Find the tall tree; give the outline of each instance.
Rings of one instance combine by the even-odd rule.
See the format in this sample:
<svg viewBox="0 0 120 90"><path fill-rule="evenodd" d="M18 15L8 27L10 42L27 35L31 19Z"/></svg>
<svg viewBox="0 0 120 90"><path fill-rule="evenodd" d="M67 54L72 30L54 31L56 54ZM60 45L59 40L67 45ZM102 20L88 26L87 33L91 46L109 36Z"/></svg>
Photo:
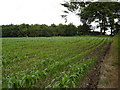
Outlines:
<svg viewBox="0 0 120 90"><path fill-rule="evenodd" d="M91 30L90 26L91 28L91 26L86 24L85 22L83 25L79 25L78 28L78 35L89 35Z"/></svg>
<svg viewBox="0 0 120 90"><path fill-rule="evenodd" d="M67 8L68 11L64 11L65 13L69 13L70 12L74 13L79 16L82 22L88 24L89 24L94 21L97 20L99 21L96 21L100 23L99 24L101 35L104 30L104 34L108 27L112 28L111 29L111 34L112 36L112 32L114 28L115 19L116 19L120 18L120 15L117 13L120 12L120 3L116 2L65 2L64 4L60 4Z"/></svg>

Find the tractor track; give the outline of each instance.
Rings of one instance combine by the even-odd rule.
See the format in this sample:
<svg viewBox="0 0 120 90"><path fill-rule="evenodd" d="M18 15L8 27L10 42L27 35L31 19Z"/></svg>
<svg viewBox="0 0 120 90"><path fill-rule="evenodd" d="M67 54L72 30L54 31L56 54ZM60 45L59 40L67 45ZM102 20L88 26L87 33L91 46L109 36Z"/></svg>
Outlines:
<svg viewBox="0 0 120 90"><path fill-rule="evenodd" d="M103 63L105 56L109 51L111 46L111 43L109 43L108 47L105 51L105 52L100 55L102 57L100 57L98 61L97 59L97 61L88 73L81 83L80 82L79 88L83 89L87 88L85 89L93 89L97 90L98 89L97 86L99 82L100 78L101 71L100 73L101 66L102 62ZM93 55L95 53L94 51ZM96 49L96 51L97 51L97 50Z"/></svg>

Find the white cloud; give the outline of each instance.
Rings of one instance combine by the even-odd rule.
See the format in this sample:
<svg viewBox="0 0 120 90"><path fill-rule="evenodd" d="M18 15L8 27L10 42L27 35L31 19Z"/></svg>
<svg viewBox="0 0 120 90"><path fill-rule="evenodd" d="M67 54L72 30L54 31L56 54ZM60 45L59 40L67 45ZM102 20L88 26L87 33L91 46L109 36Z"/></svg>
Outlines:
<svg viewBox="0 0 120 90"><path fill-rule="evenodd" d="M53 23L57 24L62 23L64 24L64 19L62 19L60 15L61 15L64 13L61 11L66 9L64 7L59 4L64 2L64 0L49 0L51 1L45 0L1 0L0 11L1 11L0 20L0 25L7 24L19 24L23 23L34 24L47 24L49 25ZM72 24L79 25L80 21L79 23L79 19L78 17L74 17L74 15L70 15L68 19L68 23L72 22L74 23Z"/></svg>

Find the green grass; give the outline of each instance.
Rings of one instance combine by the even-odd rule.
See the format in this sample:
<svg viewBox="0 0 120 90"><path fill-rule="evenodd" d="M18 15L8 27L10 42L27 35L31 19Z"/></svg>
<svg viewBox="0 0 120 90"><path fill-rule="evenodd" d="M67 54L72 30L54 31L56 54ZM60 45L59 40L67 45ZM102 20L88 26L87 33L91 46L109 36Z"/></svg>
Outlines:
<svg viewBox="0 0 120 90"><path fill-rule="evenodd" d="M100 79L100 83L106 85L110 84L109 83L109 81L105 78L101 80Z"/></svg>
<svg viewBox="0 0 120 90"><path fill-rule="evenodd" d="M0 38L0 89L2 89L2 38Z"/></svg>
<svg viewBox="0 0 120 90"><path fill-rule="evenodd" d="M101 53L104 53L108 45L111 40L110 37L26 37L22 38L3 38L2 46L3 46L2 50L2 54L3 62L2 60L3 68L2 72L3 76L2 81L3 79L3 85L2 83L3 88L18 88L41 87L46 88L50 87L54 88L75 87L80 83L81 78L85 77L85 76L89 70L94 64L101 56ZM94 52L97 50L96 54ZM93 56L92 52L93 53L95 54Z"/></svg>
<svg viewBox="0 0 120 90"><path fill-rule="evenodd" d="M112 65L115 66L119 66L120 64L119 56L120 52L120 45L119 47L120 43L120 40L119 35L120 37L120 32L117 32L119 33L112 38L113 42L113 48L112 46L113 50L113 53L112 51L113 55L113 59L115 60Z"/></svg>

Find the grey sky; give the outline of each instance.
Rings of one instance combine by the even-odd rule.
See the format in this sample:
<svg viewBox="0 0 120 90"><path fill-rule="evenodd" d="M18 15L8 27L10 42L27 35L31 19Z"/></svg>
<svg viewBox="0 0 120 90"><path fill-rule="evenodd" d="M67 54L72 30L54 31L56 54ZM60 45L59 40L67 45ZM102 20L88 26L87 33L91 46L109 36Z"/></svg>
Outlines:
<svg viewBox="0 0 120 90"><path fill-rule="evenodd" d="M0 3L0 12L1 10L0 19L0 25L13 24L20 24L24 23L29 24L45 24L49 25L54 24L52 23L59 25L57 24L63 23L61 24L65 24L65 22L65 20L61 18L61 15L65 13L61 12L67 8L65 8L59 4L62 3L65 1L70 1L68 0L49 0L51 1L47 0L1 0ZM80 25L79 17L75 16L74 14L70 14L68 17L68 22L66 24L71 23L72 23L77 26ZM91 24L95 26L95 23ZM98 28L97 30L99 30Z"/></svg>
<svg viewBox="0 0 120 90"><path fill-rule="evenodd" d="M62 11L66 9L64 7L60 5L61 2L62 4L64 0L49 0L51 1L45 0L1 0L0 11L1 11L0 20L0 25L7 24L19 24L23 23L34 24L45 24L49 25L54 23L55 24L63 23L64 25L64 19L62 19L60 15L64 13ZM74 17L74 15L70 15L68 18L68 23L73 22L73 24L78 25L80 24L79 19L78 17Z"/></svg>

